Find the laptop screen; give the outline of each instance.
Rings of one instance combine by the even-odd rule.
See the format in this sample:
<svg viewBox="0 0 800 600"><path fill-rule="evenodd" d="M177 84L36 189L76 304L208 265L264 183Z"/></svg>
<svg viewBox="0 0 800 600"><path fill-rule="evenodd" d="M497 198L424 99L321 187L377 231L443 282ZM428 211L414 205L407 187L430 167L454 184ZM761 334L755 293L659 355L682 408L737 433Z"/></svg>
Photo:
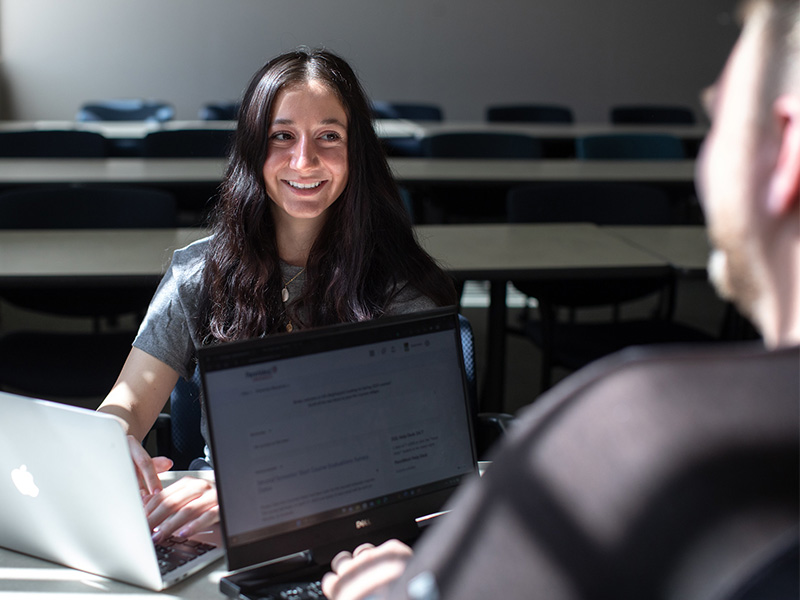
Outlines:
<svg viewBox="0 0 800 600"><path fill-rule="evenodd" d="M310 551L321 564L328 561L333 553L359 543L413 535L417 518L438 510L462 478L476 469L469 403L466 392L458 319L454 309L440 309L423 313L336 326L211 347L199 352L229 568L233 570L299 552Z"/></svg>

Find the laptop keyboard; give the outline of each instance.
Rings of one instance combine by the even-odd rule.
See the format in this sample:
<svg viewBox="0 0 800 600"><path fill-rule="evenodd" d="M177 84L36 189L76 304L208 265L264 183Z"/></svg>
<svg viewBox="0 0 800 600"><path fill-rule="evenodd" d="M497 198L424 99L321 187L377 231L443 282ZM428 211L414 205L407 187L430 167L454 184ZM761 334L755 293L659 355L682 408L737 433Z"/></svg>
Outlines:
<svg viewBox="0 0 800 600"><path fill-rule="evenodd" d="M282 583L269 586L260 587L259 590L258 600L323 600L326 598L323 594L320 581L315 581L311 582Z"/></svg>
<svg viewBox="0 0 800 600"><path fill-rule="evenodd" d="M176 536L172 536L155 545L157 557L162 576L179 567L184 565L215 548L213 544L205 543Z"/></svg>

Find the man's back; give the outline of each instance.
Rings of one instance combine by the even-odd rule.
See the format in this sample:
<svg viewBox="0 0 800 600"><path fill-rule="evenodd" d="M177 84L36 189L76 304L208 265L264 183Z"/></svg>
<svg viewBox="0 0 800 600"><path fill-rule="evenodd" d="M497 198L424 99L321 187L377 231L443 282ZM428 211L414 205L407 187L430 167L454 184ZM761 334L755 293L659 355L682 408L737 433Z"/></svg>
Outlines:
<svg viewBox="0 0 800 600"><path fill-rule="evenodd" d="M800 351L796 348L771 352L749 346L724 346L711 349L632 350L595 364L554 389L523 414L482 481L464 488L452 502L453 514L426 535L394 593L404 596L411 580L424 598L435 588L441 598L546 598L550 600L584 598L718 598L786 535L797 540L800 464Z"/></svg>

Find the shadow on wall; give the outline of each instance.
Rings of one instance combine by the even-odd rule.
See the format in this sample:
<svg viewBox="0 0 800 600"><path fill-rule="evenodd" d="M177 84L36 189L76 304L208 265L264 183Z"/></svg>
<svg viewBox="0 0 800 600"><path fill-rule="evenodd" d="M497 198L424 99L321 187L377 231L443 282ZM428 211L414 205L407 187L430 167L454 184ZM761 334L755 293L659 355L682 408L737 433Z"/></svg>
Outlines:
<svg viewBox="0 0 800 600"><path fill-rule="evenodd" d="M0 58L0 120L12 120L15 113L12 102L8 80L2 58Z"/></svg>

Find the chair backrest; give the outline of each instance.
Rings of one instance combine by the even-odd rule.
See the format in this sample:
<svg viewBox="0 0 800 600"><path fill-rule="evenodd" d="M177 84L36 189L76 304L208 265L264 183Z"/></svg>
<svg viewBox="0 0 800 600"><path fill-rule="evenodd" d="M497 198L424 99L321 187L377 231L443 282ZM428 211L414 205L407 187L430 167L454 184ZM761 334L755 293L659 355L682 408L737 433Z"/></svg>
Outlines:
<svg viewBox="0 0 800 600"><path fill-rule="evenodd" d="M668 225L672 219L670 198L667 192L660 188L641 184L598 182L572 182L568 183L547 183L526 185L513 188L507 194L507 214L509 222L517 223L540 222L589 222L601 225Z"/></svg>
<svg viewBox="0 0 800 600"><path fill-rule="evenodd" d="M198 112L198 117L202 120L237 120L240 107L240 102L228 102L226 103L213 103L205 104Z"/></svg>
<svg viewBox="0 0 800 600"><path fill-rule="evenodd" d="M174 227L177 223L177 212L175 199L170 193L161 190L130 187L84 187L60 186L56 187L11 190L0 194L0 229L62 229L85 228L143 228Z"/></svg>
<svg viewBox="0 0 800 600"><path fill-rule="evenodd" d="M527 105L508 105L488 106L486 112L486 120L490 122L534 122L557 123L574 123L574 118L571 109L567 107L554 105L538 105L531 104Z"/></svg>
<svg viewBox="0 0 800 600"><path fill-rule="evenodd" d="M615 124L637 124L692 125L696 123L695 115L690 108L681 106L653 105L622 105L613 107L610 111L610 121Z"/></svg>
<svg viewBox="0 0 800 600"><path fill-rule="evenodd" d="M680 138L666 134L601 134L580 137L576 138L576 155L579 159L634 160L680 160L685 158L685 152Z"/></svg>
<svg viewBox="0 0 800 600"><path fill-rule="evenodd" d="M89 102L82 105L76 116L76 120L85 122L92 121L151 121L162 122L172 120L175 114L174 107L168 103L161 101L154 101L139 99L113 99Z"/></svg>
<svg viewBox="0 0 800 600"><path fill-rule="evenodd" d="M142 153L146 157L214 158L227 156L233 133L232 131L219 129L192 129L190 130L168 130L149 133L144 139Z"/></svg>
<svg viewBox="0 0 800 600"><path fill-rule="evenodd" d="M201 431L200 380L199 368L196 368L192 376L188 381L181 376L170 394L170 432L171 446L168 450L169 456L174 462L173 468L177 470L187 469L193 460L203 456L205 444Z"/></svg>
<svg viewBox="0 0 800 600"><path fill-rule="evenodd" d="M458 314L463 359L467 383L467 389L472 408L473 416L477 416L478 410L477 369L475 358L475 352L474 335L473 330L469 321L464 315Z"/></svg>
<svg viewBox="0 0 800 600"><path fill-rule="evenodd" d="M108 155L107 141L101 134L90 132L66 130L52 130L32 131L10 131L0 132L0 157L39 158L102 158Z"/></svg>
<svg viewBox="0 0 800 600"><path fill-rule="evenodd" d="M380 119L403 119L421 121L443 121L443 111L439 106L431 104L405 103L398 103L382 101L372 101L372 108L373 117Z"/></svg>
<svg viewBox="0 0 800 600"><path fill-rule="evenodd" d="M523 134L487 132L452 132L433 135L423 138L422 145L423 155L431 157L450 158L541 158L542 154L541 142L537 139Z"/></svg>
<svg viewBox="0 0 800 600"><path fill-rule="evenodd" d="M507 214L510 222L590 222L602 225L642 225L667 224L671 222L671 206L668 194L660 188L639 184L574 182L570 183L545 183L521 186L511 189L507 195ZM604 279L600 285L580 280L545 281L541 280L513 280L514 286L522 292L554 306L559 305L577 307L600 306L630 301L664 289L671 283L671 278L666 275L641 278Z"/></svg>

